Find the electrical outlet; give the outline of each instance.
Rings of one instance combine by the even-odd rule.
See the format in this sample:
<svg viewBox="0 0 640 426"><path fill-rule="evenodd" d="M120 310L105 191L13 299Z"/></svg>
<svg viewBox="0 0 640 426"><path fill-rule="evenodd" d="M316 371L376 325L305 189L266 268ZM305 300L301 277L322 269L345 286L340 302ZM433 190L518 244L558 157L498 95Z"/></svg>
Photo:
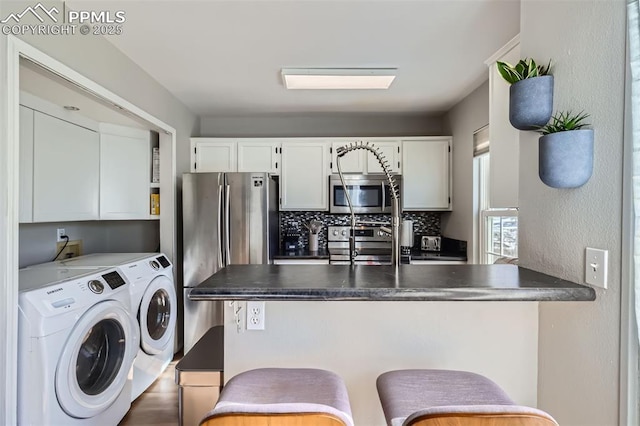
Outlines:
<svg viewBox="0 0 640 426"><path fill-rule="evenodd" d="M247 316L246 317L246 326L247 330L265 330L265 302L249 301L246 305Z"/></svg>
<svg viewBox="0 0 640 426"><path fill-rule="evenodd" d="M608 252L607 250L596 249L592 248L586 248L585 263L585 283L607 289Z"/></svg>
<svg viewBox="0 0 640 426"><path fill-rule="evenodd" d="M60 242L65 241L65 239L61 237L66 235L66 232L64 228L58 228L56 234L56 242Z"/></svg>

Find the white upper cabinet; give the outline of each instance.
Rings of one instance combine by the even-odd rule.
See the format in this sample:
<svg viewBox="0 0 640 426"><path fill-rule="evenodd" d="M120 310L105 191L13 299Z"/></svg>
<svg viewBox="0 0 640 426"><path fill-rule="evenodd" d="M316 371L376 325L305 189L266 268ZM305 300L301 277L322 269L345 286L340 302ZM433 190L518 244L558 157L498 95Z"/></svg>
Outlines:
<svg viewBox="0 0 640 426"><path fill-rule="evenodd" d="M392 139L366 138L354 138L331 142L331 173L338 173L337 164L337 148L352 143L361 142L368 142L379 150L389 163L389 167L392 173L397 174L401 174L401 144L400 140ZM347 153L341 160L341 168L343 173L355 173L372 174L383 173L383 170L376 158L371 152L363 149L359 149Z"/></svg>
<svg viewBox="0 0 640 426"><path fill-rule="evenodd" d="M280 151L281 145L280 141L270 140L238 140L237 145L237 172L263 172L275 174L279 174L281 166L280 155Z"/></svg>
<svg viewBox="0 0 640 426"><path fill-rule="evenodd" d="M99 197L100 143L98 133L36 111L34 112L33 217L34 222L43 222L73 220L95 220L99 218Z"/></svg>
<svg viewBox="0 0 640 426"><path fill-rule="evenodd" d="M21 105L19 118L20 122L19 130L20 134L19 159L19 223L27 223L33 221L33 156L34 142L33 138L34 134L34 111Z"/></svg>
<svg viewBox="0 0 640 426"><path fill-rule="evenodd" d="M401 163L401 145L400 140L380 140L372 139L371 142L382 154L387 161L388 161L391 172L395 174L402 174ZM367 173L383 173L383 169L376 158L371 152L366 151L366 161Z"/></svg>
<svg viewBox="0 0 640 426"><path fill-rule="evenodd" d="M150 132L142 130L107 124L101 124L100 129L100 219L148 219L150 215L151 148L150 143Z"/></svg>
<svg viewBox="0 0 640 426"><path fill-rule="evenodd" d="M360 149L360 150L351 151L343 156L340 160L340 166L343 173L366 173L366 163L365 150ZM338 173L337 158L337 148L350 144L348 139L343 141L337 141L331 142L331 169L332 173Z"/></svg>
<svg viewBox="0 0 640 426"><path fill-rule="evenodd" d="M510 86L500 75L496 67L496 60L516 64L520 59L519 36L513 39L492 57L485 62L489 67L490 101L490 124L489 128L490 140L490 153L491 163L489 180L490 184L490 198L489 203L491 208L511 208L518 207L519 162L519 131L510 125L509 118L509 94Z"/></svg>
<svg viewBox="0 0 640 426"><path fill-rule="evenodd" d="M236 139L206 138L191 138L191 172L237 172L236 154L237 152Z"/></svg>
<svg viewBox="0 0 640 426"><path fill-rule="evenodd" d="M402 166L403 172L401 201L403 210L451 210L451 159L450 150L452 141L451 137L426 137L420 139L402 140Z"/></svg>
<svg viewBox="0 0 640 426"><path fill-rule="evenodd" d="M306 141L302 140L296 141L290 140L282 143L282 166L280 184L281 210L328 210L328 172L329 144L323 141Z"/></svg>

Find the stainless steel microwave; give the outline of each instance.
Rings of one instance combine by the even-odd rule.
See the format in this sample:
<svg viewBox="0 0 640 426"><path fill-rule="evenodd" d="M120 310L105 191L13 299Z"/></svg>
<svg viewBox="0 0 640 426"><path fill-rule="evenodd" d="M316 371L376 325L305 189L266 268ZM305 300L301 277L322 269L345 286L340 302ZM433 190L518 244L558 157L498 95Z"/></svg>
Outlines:
<svg viewBox="0 0 640 426"><path fill-rule="evenodd" d="M354 209L354 213L362 214L391 213L391 193L387 179L384 175L344 174L345 183ZM350 212L345 192L338 174L332 174L329 180L330 213L336 213L349 214ZM401 176L394 176L399 192L401 188Z"/></svg>

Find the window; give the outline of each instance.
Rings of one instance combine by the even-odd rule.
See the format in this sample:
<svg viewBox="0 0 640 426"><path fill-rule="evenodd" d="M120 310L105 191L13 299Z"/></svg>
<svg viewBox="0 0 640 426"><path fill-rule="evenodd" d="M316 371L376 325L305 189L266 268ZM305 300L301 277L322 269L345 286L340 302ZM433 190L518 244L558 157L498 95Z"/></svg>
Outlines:
<svg viewBox="0 0 640 426"><path fill-rule="evenodd" d="M490 171L490 157L488 135L488 126L474 133L474 164L476 171L475 176L476 184L478 232L478 263L491 264L502 258L518 258L518 214L517 209L493 209L490 205L490 185L489 181Z"/></svg>

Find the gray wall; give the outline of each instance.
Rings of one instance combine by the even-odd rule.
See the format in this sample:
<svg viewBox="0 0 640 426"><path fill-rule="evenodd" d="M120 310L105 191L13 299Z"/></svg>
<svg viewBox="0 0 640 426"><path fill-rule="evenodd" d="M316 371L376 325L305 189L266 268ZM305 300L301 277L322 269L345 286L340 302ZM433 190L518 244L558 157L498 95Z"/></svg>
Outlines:
<svg viewBox="0 0 640 426"><path fill-rule="evenodd" d="M100 221L78 222L21 224L19 228L19 262L21 268L35 264L52 261L56 253L56 228L64 228L71 240L82 240L83 254L113 252L153 252L158 251L159 243L159 225L157 220L138 221Z"/></svg>
<svg viewBox="0 0 640 426"><path fill-rule="evenodd" d="M619 402L620 313L621 285L628 286L629 282L621 282L623 132L626 18L624 0L584 1L522 1L521 28L521 57L532 57L542 62L552 59L555 79L554 110L587 111L595 132L594 172L590 180L581 188L566 190L553 189L545 186L538 177L538 135L532 132L521 132L520 149L520 265L580 283L584 280L585 247L594 247L609 250L609 290L597 290L597 300L592 303L541 303L540 309L539 374L539 406L554 415L561 425L617 425Z"/></svg>
<svg viewBox="0 0 640 426"><path fill-rule="evenodd" d="M476 238L476 224L477 220L474 216L475 209L473 175L473 133L489 123L489 84L488 80L451 109L444 117L444 124L445 132L453 136L453 147L452 151L453 159L453 192L452 201L453 209L451 213L443 213L441 221L442 233L448 237L468 241L468 258L476 260L473 255L475 251L473 242Z"/></svg>
<svg viewBox="0 0 640 426"><path fill-rule="evenodd" d="M345 114L335 115L329 114L254 116L232 117L221 117L215 116L201 117L200 130L201 136L220 137L310 137L325 136L329 137L352 136L433 136L442 135L442 115L408 115L386 114L375 115Z"/></svg>

